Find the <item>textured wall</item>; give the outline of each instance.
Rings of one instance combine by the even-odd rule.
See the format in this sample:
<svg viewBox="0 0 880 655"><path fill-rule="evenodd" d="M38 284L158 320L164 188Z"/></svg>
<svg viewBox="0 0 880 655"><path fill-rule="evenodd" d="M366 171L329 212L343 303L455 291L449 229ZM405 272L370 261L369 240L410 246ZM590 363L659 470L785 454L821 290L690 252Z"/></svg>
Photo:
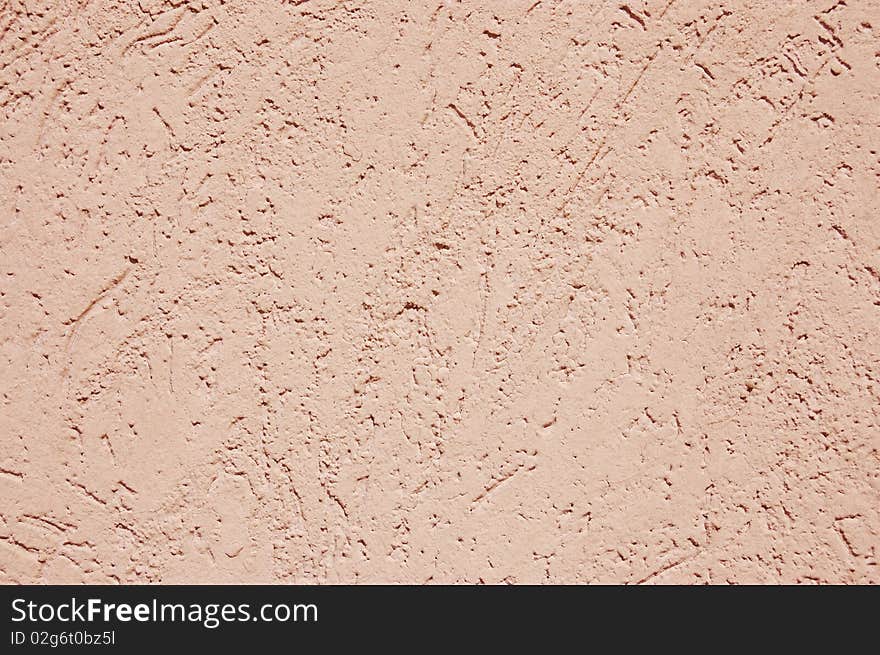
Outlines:
<svg viewBox="0 0 880 655"><path fill-rule="evenodd" d="M433 2L298 0L7 0L0 11L0 577L4 582L366 582L877 582L880 545L880 44L878 0L766 2L688 0Z"/></svg>

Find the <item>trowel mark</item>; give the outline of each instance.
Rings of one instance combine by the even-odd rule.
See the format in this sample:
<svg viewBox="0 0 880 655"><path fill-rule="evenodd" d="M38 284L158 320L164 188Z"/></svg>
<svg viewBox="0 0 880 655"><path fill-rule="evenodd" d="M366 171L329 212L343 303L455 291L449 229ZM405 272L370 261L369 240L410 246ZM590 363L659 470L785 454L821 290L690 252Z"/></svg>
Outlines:
<svg viewBox="0 0 880 655"><path fill-rule="evenodd" d="M125 270L119 275L111 280L88 304L80 313L76 318L68 321L65 325L73 325L65 343L65 353L69 353L71 345L83 320L100 301L112 290L124 281L131 269L130 268ZM69 374L69 363L62 372L65 377Z"/></svg>

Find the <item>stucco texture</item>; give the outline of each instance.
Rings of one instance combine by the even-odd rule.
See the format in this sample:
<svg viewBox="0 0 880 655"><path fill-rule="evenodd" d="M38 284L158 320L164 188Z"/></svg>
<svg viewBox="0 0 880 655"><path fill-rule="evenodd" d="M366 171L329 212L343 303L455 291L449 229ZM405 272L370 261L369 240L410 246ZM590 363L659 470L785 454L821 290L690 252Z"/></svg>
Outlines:
<svg viewBox="0 0 880 655"><path fill-rule="evenodd" d="M0 581L7 583L289 583L875 583L880 581L880 2L873 0L770 2L686 0L433 2L301 0L6 0L0 12Z"/></svg>

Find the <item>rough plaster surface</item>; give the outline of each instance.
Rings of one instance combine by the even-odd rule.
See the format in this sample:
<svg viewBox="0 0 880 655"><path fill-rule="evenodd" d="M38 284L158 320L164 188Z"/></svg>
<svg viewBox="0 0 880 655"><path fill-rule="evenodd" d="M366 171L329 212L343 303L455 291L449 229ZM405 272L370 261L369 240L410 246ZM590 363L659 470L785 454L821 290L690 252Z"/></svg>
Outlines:
<svg viewBox="0 0 880 655"><path fill-rule="evenodd" d="M880 224L877 217L880 170L880 4L875 0L788 2L632 1L376 2L209 0L7 1L0 11L0 384L0 579L6 582L877 582L880 541Z"/></svg>

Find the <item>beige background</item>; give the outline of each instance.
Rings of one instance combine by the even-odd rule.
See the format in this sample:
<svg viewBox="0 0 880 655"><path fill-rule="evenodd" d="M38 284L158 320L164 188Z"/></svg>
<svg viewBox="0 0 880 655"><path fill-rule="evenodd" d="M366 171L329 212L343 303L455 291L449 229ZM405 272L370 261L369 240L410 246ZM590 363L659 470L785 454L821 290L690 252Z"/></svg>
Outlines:
<svg viewBox="0 0 880 655"><path fill-rule="evenodd" d="M7 582L877 582L880 541L880 224L877 217L880 168L880 4L875 0L780 2L641 1L363 2L252 0L5 1L0 12L0 580Z"/></svg>

